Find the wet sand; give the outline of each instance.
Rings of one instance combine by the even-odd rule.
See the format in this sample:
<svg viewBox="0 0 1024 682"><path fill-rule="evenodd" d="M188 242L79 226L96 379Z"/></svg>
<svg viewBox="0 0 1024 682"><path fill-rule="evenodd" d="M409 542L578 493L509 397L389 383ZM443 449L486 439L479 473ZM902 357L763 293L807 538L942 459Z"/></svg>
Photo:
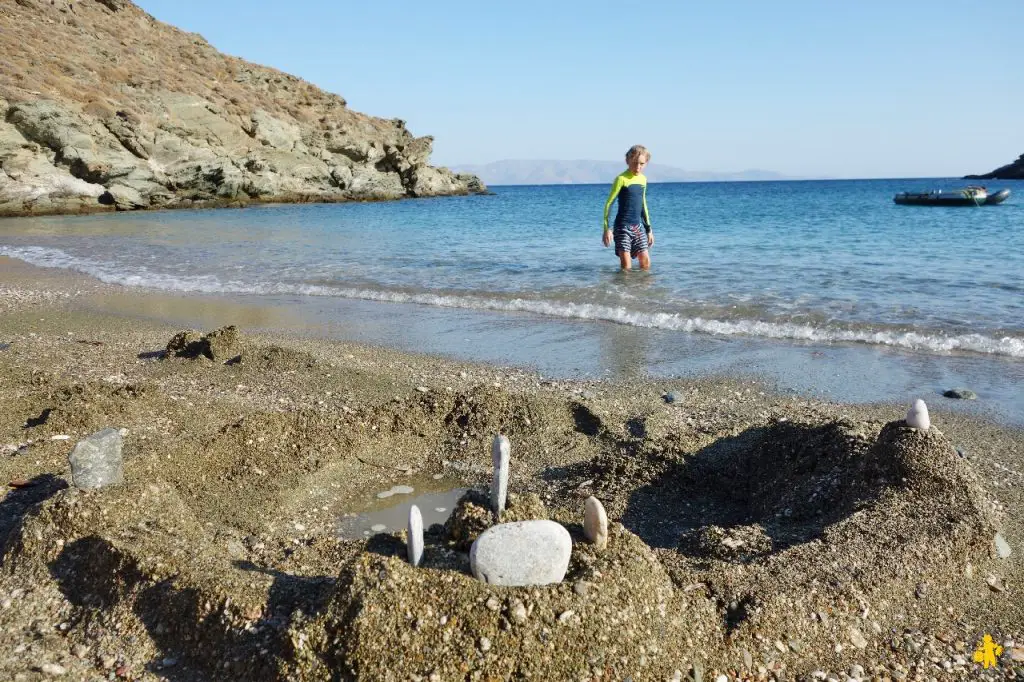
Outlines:
<svg viewBox="0 0 1024 682"><path fill-rule="evenodd" d="M167 679L563 680L768 679L1016 679L1023 675L1024 609L1020 594L1024 549L1024 434L1017 428L954 411L930 400L933 428L923 434L902 424L906 404L849 405L772 392L767 385L740 378L574 380L544 378L534 372L318 338L302 328L287 336L257 330L289 326L288 310L230 305L206 299L147 296L4 260L0 284L0 514L0 675L5 679ZM475 581L466 569L465 540L448 525L428 529L424 567L408 566L401 531L341 539L345 515L379 510L388 499L376 495L399 486L484 489L490 476L490 441L499 430L512 440L511 508L520 518L551 518L567 526L575 542L568 576L561 586L501 589ZM125 484L95 491L70 487L68 454L76 441L105 427L124 428ZM241 336L212 359L165 353L183 315L204 331L239 323ZM613 523L609 549L598 551L582 539L583 499L601 498ZM972 657L984 633L1004 647L996 668L985 671ZM79 304L96 296L119 303L104 311ZM996 531L1013 550L1008 558L997 557Z"/></svg>

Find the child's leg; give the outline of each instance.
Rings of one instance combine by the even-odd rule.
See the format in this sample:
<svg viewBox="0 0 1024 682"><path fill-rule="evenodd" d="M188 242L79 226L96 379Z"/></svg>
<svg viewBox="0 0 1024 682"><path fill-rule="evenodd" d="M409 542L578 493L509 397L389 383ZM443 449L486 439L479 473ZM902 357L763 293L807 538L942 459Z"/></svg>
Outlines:
<svg viewBox="0 0 1024 682"><path fill-rule="evenodd" d="M631 256L629 252L624 250L620 250L618 255L620 259L620 266L622 270L631 270Z"/></svg>
<svg viewBox="0 0 1024 682"><path fill-rule="evenodd" d="M649 253L646 249L638 253L638 260L640 268L647 271L650 267L650 262Z"/></svg>

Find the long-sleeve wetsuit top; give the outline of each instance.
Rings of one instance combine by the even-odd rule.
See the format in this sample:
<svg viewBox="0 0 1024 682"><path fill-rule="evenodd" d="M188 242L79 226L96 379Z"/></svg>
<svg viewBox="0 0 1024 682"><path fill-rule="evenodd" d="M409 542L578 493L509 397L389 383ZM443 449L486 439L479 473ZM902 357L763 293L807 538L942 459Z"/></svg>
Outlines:
<svg viewBox="0 0 1024 682"><path fill-rule="evenodd" d="M630 225L636 225L643 224L647 231L651 231L651 223L646 202L646 196L647 178L642 174L635 174L627 170L616 177L604 208L604 216L603 225L606 230L609 226L609 214L612 203L617 199L618 205L614 226L620 228Z"/></svg>

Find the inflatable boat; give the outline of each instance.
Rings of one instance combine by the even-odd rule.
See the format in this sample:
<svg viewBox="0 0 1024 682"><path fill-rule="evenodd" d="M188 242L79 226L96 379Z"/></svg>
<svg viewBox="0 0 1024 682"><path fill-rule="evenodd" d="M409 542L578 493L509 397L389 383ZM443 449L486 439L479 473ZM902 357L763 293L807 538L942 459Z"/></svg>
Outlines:
<svg viewBox="0 0 1024 682"><path fill-rule="evenodd" d="M1002 189L990 195L984 187L970 186L962 189L952 190L936 190L920 193L902 192L895 195L894 202L898 204L913 205L946 206L976 206L1000 204L1010 195L1010 189Z"/></svg>

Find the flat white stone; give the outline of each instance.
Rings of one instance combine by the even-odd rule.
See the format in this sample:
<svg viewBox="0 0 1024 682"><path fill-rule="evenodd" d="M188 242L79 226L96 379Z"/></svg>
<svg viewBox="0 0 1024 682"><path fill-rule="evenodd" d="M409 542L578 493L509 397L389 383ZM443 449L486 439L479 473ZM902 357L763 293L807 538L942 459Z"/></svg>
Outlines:
<svg viewBox="0 0 1024 682"><path fill-rule="evenodd" d="M607 546L608 534L608 527L607 516L602 503L595 496L589 496L585 502L584 525L584 534L587 540L598 548L602 549Z"/></svg>
<svg viewBox="0 0 1024 682"><path fill-rule="evenodd" d="M997 557L1001 559L1006 559L1010 557L1012 553L1012 549L1001 533L997 532L994 537L994 544Z"/></svg>
<svg viewBox="0 0 1024 682"><path fill-rule="evenodd" d="M122 436L117 429L108 428L97 432L78 442L69 456L73 484L79 488L98 488L123 482Z"/></svg>
<svg viewBox="0 0 1024 682"><path fill-rule="evenodd" d="M496 516L500 518L500 514L504 511L507 499L510 456L510 443L507 437L500 434L494 438L492 446L492 457L494 473L494 477L491 489L491 498L492 508Z"/></svg>
<svg viewBox="0 0 1024 682"><path fill-rule="evenodd" d="M376 524L371 526L371 531L377 533L384 532L388 527L384 524Z"/></svg>
<svg viewBox="0 0 1024 682"><path fill-rule="evenodd" d="M906 420L907 425L913 428L923 431L927 431L930 426L930 419L926 403L921 399L917 399L910 408L907 413Z"/></svg>
<svg viewBox="0 0 1024 682"><path fill-rule="evenodd" d="M520 586L543 585L561 582L567 571L571 554L572 541L568 531L558 523L548 520L532 520L495 525L480 535L470 548L470 562L472 574L479 580L491 584L506 586Z"/></svg>
<svg viewBox="0 0 1024 682"><path fill-rule="evenodd" d="M416 505L412 505L409 510L408 529L408 541L407 546L409 562L415 567L419 565L422 558L424 547L422 514Z"/></svg>
<svg viewBox="0 0 1024 682"><path fill-rule="evenodd" d="M414 492L414 488L406 485L396 485L386 491L379 492L375 495L379 499L385 499L398 494L409 494Z"/></svg>

